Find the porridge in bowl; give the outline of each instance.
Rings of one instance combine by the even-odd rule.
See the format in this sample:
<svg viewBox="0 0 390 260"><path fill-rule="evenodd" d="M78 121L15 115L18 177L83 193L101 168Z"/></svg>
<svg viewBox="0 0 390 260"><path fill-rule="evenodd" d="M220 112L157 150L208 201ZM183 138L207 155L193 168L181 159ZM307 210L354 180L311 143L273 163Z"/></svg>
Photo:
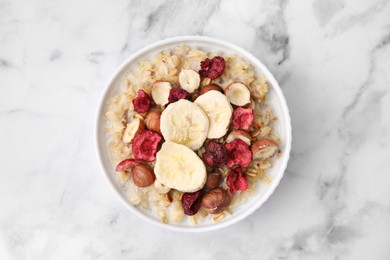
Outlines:
<svg viewBox="0 0 390 260"><path fill-rule="evenodd" d="M116 166L116 174L130 204L152 212L163 223L176 223L188 218L195 224L204 221L218 222L227 215L234 214L235 207L243 203L259 185L266 185L273 180L267 173L272 166L272 161L277 159L281 154L279 137L274 131L274 124L277 119L267 101L268 86L264 76L256 73L253 67L236 54L211 53L198 48L181 45L161 52L153 58L142 62L127 74L120 89L108 102L108 109L105 115L107 125L108 145L111 163Z"/></svg>

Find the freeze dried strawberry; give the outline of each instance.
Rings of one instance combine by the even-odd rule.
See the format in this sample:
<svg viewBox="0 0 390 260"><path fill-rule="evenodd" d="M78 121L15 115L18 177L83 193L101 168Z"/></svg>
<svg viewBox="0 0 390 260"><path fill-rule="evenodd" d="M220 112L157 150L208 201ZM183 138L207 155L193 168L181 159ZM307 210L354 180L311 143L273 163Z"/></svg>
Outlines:
<svg viewBox="0 0 390 260"><path fill-rule="evenodd" d="M139 113L144 113L148 111L150 109L151 105L151 101L148 95L144 90L140 89L137 93L137 97L133 100L134 110Z"/></svg>
<svg viewBox="0 0 390 260"><path fill-rule="evenodd" d="M225 144L225 147L228 153L229 159L227 163L228 166L231 167L235 166L246 167L250 164L252 156L252 154L247 144L243 141L239 139L237 139L233 141L233 142Z"/></svg>
<svg viewBox="0 0 390 260"><path fill-rule="evenodd" d="M116 171L121 172L123 172L127 170L132 168L139 163L143 162L143 160L131 158L130 159L126 159L122 161L117 165L116 170Z"/></svg>
<svg viewBox="0 0 390 260"><path fill-rule="evenodd" d="M235 109L233 113L233 128L236 129L240 129L247 130L252 126L254 119L254 113L252 108L245 108L239 107Z"/></svg>
<svg viewBox="0 0 390 260"><path fill-rule="evenodd" d="M200 63L201 69L198 73L203 77L207 77L211 79L215 79L222 75L224 71L225 67L225 61L223 57L219 56L216 56L211 59L212 60L208 59L208 58Z"/></svg>
<svg viewBox="0 0 390 260"><path fill-rule="evenodd" d="M168 104L173 103L181 99L185 99L189 100L190 98L190 94L185 90L181 88L172 88L169 93L168 102Z"/></svg>
<svg viewBox="0 0 390 260"><path fill-rule="evenodd" d="M201 203L201 191L196 191L198 192L190 193L185 193L182 197L182 206L185 214L191 216L197 213L200 207Z"/></svg>
<svg viewBox="0 0 390 260"><path fill-rule="evenodd" d="M237 192L239 190L244 191L248 188L248 184L246 179L242 172L242 169L240 168L235 168L228 173L227 179L226 181L231 193L233 194Z"/></svg>
<svg viewBox="0 0 390 260"><path fill-rule="evenodd" d="M134 137L132 145L132 152L135 158L138 159L142 159L146 161L151 162L155 160L156 153L159 145L162 139L161 135L153 131L147 130L145 130Z"/></svg>
<svg viewBox="0 0 390 260"><path fill-rule="evenodd" d="M207 145L203 154L203 161L209 166L214 168L218 168L221 167L226 164L229 158L226 149L223 144L218 143L214 141L210 141Z"/></svg>

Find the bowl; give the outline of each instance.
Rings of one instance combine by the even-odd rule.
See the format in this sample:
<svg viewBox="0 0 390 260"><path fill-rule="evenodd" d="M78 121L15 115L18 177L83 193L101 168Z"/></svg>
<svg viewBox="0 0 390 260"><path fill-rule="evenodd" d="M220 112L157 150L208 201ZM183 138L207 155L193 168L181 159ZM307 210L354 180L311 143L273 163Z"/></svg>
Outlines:
<svg viewBox="0 0 390 260"><path fill-rule="evenodd" d="M289 111L283 93L274 77L264 64L260 62L257 58L242 48L222 40L212 38L203 36L180 36L159 41L145 47L136 52L123 62L113 74L107 84L98 108L96 124L96 141L99 160L105 176L117 196L130 211L142 219L148 222L163 228L176 231L199 232L216 230L233 224L238 222L251 214L261 206L272 194L283 176L289 159L291 147L291 125ZM276 160L272 168L269 172L272 178L272 182L266 185L259 185L247 201L234 209L234 213L226 217L217 223L211 221L194 225L189 222L163 224L150 212L134 206L127 201L124 191L120 186L116 178L114 168L109 159L109 152L107 148L105 133L105 122L103 117L107 109L106 100L114 95L124 76L129 69L141 61L151 58L162 50L171 48L181 44L201 48L207 51L221 51L224 53L236 53L252 64L257 72L262 72L266 78L269 86L268 101L278 119L275 129L281 139L281 144L282 156Z"/></svg>

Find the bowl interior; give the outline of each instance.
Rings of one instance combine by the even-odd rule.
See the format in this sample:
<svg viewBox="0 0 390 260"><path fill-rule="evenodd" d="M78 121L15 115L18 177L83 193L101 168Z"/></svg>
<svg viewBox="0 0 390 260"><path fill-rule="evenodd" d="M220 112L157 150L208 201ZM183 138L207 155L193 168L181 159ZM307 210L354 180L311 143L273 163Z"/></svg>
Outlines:
<svg viewBox="0 0 390 260"><path fill-rule="evenodd" d="M173 38L157 42L142 49L127 59L118 69L108 83L99 108L97 122L97 147L100 160L106 176L121 200L126 206L130 210L135 214L152 223L168 229L182 231L190 231L192 232L214 230L234 223L246 217L262 205L273 192L283 175L286 168L289 157L291 144L291 126L289 112L283 95L278 84L272 75L264 65L256 58L246 51L238 47L223 41L201 36L187 36ZM273 161L273 166L269 173L272 179L271 184L259 184L251 197L244 203L234 209L234 213L226 217L217 223L206 221L195 226L189 222L185 222L174 224L162 224L150 211L146 211L138 207L133 206L127 202L126 195L123 189L121 188L115 175L114 167L110 162L108 153L106 133L104 132L105 124L103 116L107 110L106 101L110 97L114 96L116 91L119 87L127 71L138 63L151 58L157 54L162 50L169 49L182 44L194 47L199 47L205 50L223 54L236 53L245 59L254 66L256 71L264 74L267 80L269 86L268 101L272 108L274 113L278 118L275 129L281 139L281 149L283 152L281 157Z"/></svg>

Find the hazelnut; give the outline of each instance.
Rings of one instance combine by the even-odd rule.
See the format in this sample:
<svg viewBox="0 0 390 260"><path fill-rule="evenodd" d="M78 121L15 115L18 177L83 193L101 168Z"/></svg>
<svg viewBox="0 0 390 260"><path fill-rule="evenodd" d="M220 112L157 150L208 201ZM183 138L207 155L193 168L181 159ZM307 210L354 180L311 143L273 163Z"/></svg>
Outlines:
<svg viewBox="0 0 390 260"><path fill-rule="evenodd" d="M225 88L225 94L228 99L232 104L240 107L248 104L251 102L250 97L250 92L249 88L245 85L239 82L234 82L230 84Z"/></svg>
<svg viewBox="0 0 390 260"><path fill-rule="evenodd" d="M133 140L135 136L143 131L145 127L144 124L143 120L138 119L140 118L135 118L129 123L127 123L126 128L123 134L122 141L125 143L132 143Z"/></svg>
<svg viewBox="0 0 390 260"><path fill-rule="evenodd" d="M258 121L255 121L254 124L254 128L256 129L260 129L262 125L262 123Z"/></svg>
<svg viewBox="0 0 390 260"><path fill-rule="evenodd" d="M230 143L237 139L239 139L243 141L249 146L251 143L251 137L246 131L242 130L234 130L227 136L226 141L228 143Z"/></svg>
<svg viewBox="0 0 390 260"><path fill-rule="evenodd" d="M217 188L220 184L222 180L222 175L218 173L210 173L207 177L207 179L204 187L207 189L211 190L212 189Z"/></svg>
<svg viewBox="0 0 390 260"><path fill-rule="evenodd" d="M258 140L252 144L251 149L253 157L253 159L258 160L264 160L268 159L274 155L274 154L278 149L278 144L274 141L270 139L263 138Z"/></svg>
<svg viewBox="0 0 390 260"><path fill-rule="evenodd" d="M146 116L145 122L146 124L147 129L160 133L161 133L160 128L160 123L161 111L157 110L151 110Z"/></svg>
<svg viewBox="0 0 390 260"><path fill-rule="evenodd" d="M222 212L229 207L231 200L227 193L224 189L220 188L216 188L212 190L211 190L204 195L202 199L202 207L209 213L214 214L218 214Z"/></svg>
<svg viewBox="0 0 390 260"><path fill-rule="evenodd" d="M213 90L219 91L219 92L223 93L223 89L218 85L214 84L209 84L205 86L200 90L200 95L202 95L207 92Z"/></svg>
<svg viewBox="0 0 390 260"><path fill-rule="evenodd" d="M149 186L153 184L155 180L155 175L152 168L144 163L140 163L138 164L132 168L131 173L133 176L133 182L139 187L145 187Z"/></svg>

